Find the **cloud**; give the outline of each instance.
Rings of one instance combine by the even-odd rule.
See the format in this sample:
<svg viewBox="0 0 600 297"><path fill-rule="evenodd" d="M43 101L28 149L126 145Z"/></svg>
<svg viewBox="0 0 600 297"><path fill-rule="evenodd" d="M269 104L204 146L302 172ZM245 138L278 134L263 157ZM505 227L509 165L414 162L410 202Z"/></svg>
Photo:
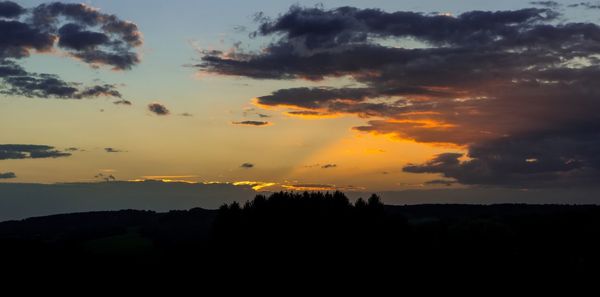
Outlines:
<svg viewBox="0 0 600 297"><path fill-rule="evenodd" d="M285 112L285 114L291 117L293 117L305 119L319 119L330 118L334 118L338 116L338 114L332 113L322 112L311 110L290 110L292 111Z"/></svg>
<svg viewBox="0 0 600 297"><path fill-rule="evenodd" d="M316 111L304 110L300 110L302 111L290 111L286 113L293 116L316 116L321 115L321 113Z"/></svg>
<svg viewBox="0 0 600 297"><path fill-rule="evenodd" d="M250 116L254 116L254 115L260 118L267 118L272 117L269 115L264 113L260 113L256 111L256 108L244 108L243 112L243 116L246 117Z"/></svg>
<svg viewBox="0 0 600 297"><path fill-rule="evenodd" d="M108 148L104 148L105 152L110 153L118 153L127 152L122 150L121 150L110 147L106 147Z"/></svg>
<svg viewBox="0 0 600 297"><path fill-rule="evenodd" d="M141 61L134 49L142 45L141 34L135 24L121 20L114 15L105 13L84 4L66 4L57 2L39 5L30 9L26 9L11 1L2 1L0 5L0 38L0 94L40 98L82 99L104 96L121 98L121 93L111 84L85 86L80 83L64 81L54 74L28 72L16 62L30 57L34 53L49 52L59 50L66 52L68 56L79 60L93 67L108 66L115 70L129 70Z"/></svg>
<svg viewBox="0 0 600 297"><path fill-rule="evenodd" d="M600 3L598 2L594 3L590 2L579 2L581 3L576 3L568 5L568 7L574 8L578 7L582 7L588 9L600 9Z"/></svg>
<svg viewBox="0 0 600 297"><path fill-rule="evenodd" d="M421 165L410 165L406 166L403 170L407 172L420 173L435 173L441 171L448 171L453 168L460 164L459 158L464 155L460 153L444 153L438 155L434 158Z"/></svg>
<svg viewBox="0 0 600 297"><path fill-rule="evenodd" d="M457 183L457 181L448 179L435 179L437 180L432 180L425 182L425 185L439 185L450 186Z"/></svg>
<svg viewBox="0 0 600 297"><path fill-rule="evenodd" d="M0 17L7 18L14 18L18 17L26 11L21 6L16 3L9 1L3 1L1 2L0 3Z"/></svg>
<svg viewBox="0 0 600 297"><path fill-rule="evenodd" d="M254 167L254 164L250 163L244 163L239 166L242 168L249 169Z"/></svg>
<svg viewBox="0 0 600 297"><path fill-rule="evenodd" d="M252 187L252 189L256 191L260 191L266 188L272 187L277 185L277 183L270 182L254 181L237 181L232 183L233 185L238 186L248 186Z"/></svg>
<svg viewBox="0 0 600 297"><path fill-rule="evenodd" d="M73 155L67 152L56 150L54 147L45 145L16 144L15 144L0 144L0 160L17 159L29 159L52 158L67 157Z"/></svg>
<svg viewBox="0 0 600 297"><path fill-rule="evenodd" d="M550 8L557 8L561 6L561 4L555 1L530 1L529 4L537 6L545 7Z"/></svg>
<svg viewBox="0 0 600 297"><path fill-rule="evenodd" d="M138 56L130 50L142 44L141 34L135 24L130 22L121 20L114 15L102 13L98 10L84 4L67 4L56 2L48 4L42 4L32 9L32 25L36 28L53 31L58 34L60 40L58 45L67 50L74 56L92 65L108 65L117 70L125 70L140 62ZM60 22L61 17L65 19L66 25ZM88 31L96 26L99 31Z"/></svg>
<svg viewBox="0 0 600 297"><path fill-rule="evenodd" d="M0 179L13 179L17 177L15 173L11 172L0 172ZM0 12L1 10L1 4L0 6Z"/></svg>
<svg viewBox="0 0 600 297"><path fill-rule="evenodd" d="M406 165L406 172L423 173L437 173L466 185L540 186L596 185L600 180L600 165L596 143L600 143L600 88L596 78L600 76L600 26L594 23L565 21L551 1L538 1L534 4L542 7L503 11L468 11L456 16L403 11L389 12L380 10L345 7L330 9L294 6L276 18L258 18L258 28L251 36L267 42L261 51L243 51L235 47L230 51L205 51L196 67L201 71L211 74L247 77L257 79L322 81L326 79L343 78L351 80L354 87L300 87L276 90L269 94L256 97L256 105L267 108L280 108L303 115L340 114L354 115L366 119L366 124L352 128L358 132L389 135L418 142L466 148L465 156L451 155L434 156L428 163ZM408 38L414 46L403 47Z"/></svg>
<svg viewBox="0 0 600 297"><path fill-rule="evenodd" d="M68 48L79 51L85 50L89 48L97 47L108 42L109 38L106 34L97 32L85 31L83 27L77 24L73 23L69 23L62 26L58 31L60 37L58 45L61 47Z"/></svg>
<svg viewBox="0 0 600 297"><path fill-rule="evenodd" d="M362 88L350 89L317 88L310 88L303 87L297 88L279 90L270 95L258 97L258 104L273 106L284 105L290 105L302 108L315 108L322 107L323 103L338 99L352 101L363 101L369 94L371 90Z"/></svg>
<svg viewBox="0 0 600 297"><path fill-rule="evenodd" d="M94 177L98 179L100 179L106 182L116 181L117 180L115 176L111 174L108 174L100 173L94 176Z"/></svg>
<svg viewBox="0 0 600 297"><path fill-rule="evenodd" d="M281 185L284 189L292 191L337 191L335 190L342 191L350 191L365 190L361 187L350 186L352 185L346 186L340 186L325 184L293 184L289 185Z"/></svg>
<svg viewBox="0 0 600 297"><path fill-rule="evenodd" d="M241 121L239 122L232 122L232 124L236 125L253 126L266 126L271 124L270 122L264 121Z"/></svg>
<svg viewBox="0 0 600 297"><path fill-rule="evenodd" d="M600 178L600 148L600 139L597 132L598 127L565 127L558 131L548 131L501 138L471 145L464 160L458 160L464 155L455 153L442 154L423 164L410 164L403 169L407 172L418 173L439 173L446 177L455 179L462 184L479 185L497 185L513 187L546 187L569 186L596 186Z"/></svg>
<svg viewBox="0 0 600 297"><path fill-rule="evenodd" d="M22 96L32 98L46 98L77 99L91 98L103 96L121 98L120 92L116 89L115 85L107 84L99 85L88 87L81 87L76 83L65 82L55 75L51 74L43 74L20 72L20 67L10 62L5 62L3 66L0 66L0 79L4 80L4 85L0 87L0 94ZM20 75L2 75L2 67L4 67L4 71L12 71ZM9 70L10 67L14 67L15 69Z"/></svg>
<svg viewBox="0 0 600 297"><path fill-rule="evenodd" d="M337 164L324 164L326 165L322 165L321 168L324 169L336 168L337 166Z"/></svg>
<svg viewBox="0 0 600 297"><path fill-rule="evenodd" d="M128 106L132 105L132 102L127 100L121 99L123 100L114 101L113 104L118 105L128 105Z"/></svg>
<svg viewBox="0 0 600 297"><path fill-rule="evenodd" d="M157 115L162 116L171 114L170 113L170 111L163 105L159 103L152 103L148 105L148 110L152 112Z"/></svg>

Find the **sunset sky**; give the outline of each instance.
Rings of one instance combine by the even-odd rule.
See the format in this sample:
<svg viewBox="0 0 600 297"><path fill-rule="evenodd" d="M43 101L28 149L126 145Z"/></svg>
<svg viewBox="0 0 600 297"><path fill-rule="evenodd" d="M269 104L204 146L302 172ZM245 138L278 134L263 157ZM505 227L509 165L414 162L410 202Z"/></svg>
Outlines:
<svg viewBox="0 0 600 297"><path fill-rule="evenodd" d="M505 188L594 187L600 180L600 27L600 3L575 1L409 1L162 1L114 1L59 2L31 1L0 2L0 183L46 183L160 180L248 185L258 190L313 189L356 191L393 191L411 189L440 189L491 186Z"/></svg>

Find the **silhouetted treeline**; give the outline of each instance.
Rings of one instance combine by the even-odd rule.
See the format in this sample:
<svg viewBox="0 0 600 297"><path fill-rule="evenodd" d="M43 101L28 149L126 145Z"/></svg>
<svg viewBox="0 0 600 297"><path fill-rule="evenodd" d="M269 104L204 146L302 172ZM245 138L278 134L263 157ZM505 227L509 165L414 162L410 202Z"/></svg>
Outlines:
<svg viewBox="0 0 600 297"><path fill-rule="evenodd" d="M244 204L233 203L216 210L195 209L162 213L132 210L113 212L98 212L51 216L0 223L0 260L6 269L33 271L57 267L96 272L110 270L114 273L162 273L191 269L198 271L252 271L259 268L274 271L308 271L313 274L342 273L360 275L386 272L386 276L404 276L441 277L466 275L482 277L505 276L525 278L564 275L568 277L598 275L600 260L600 206L520 205L441 205L385 206L376 195L351 203L343 193L293 193L279 192L268 196L260 195Z"/></svg>
<svg viewBox="0 0 600 297"><path fill-rule="evenodd" d="M352 205L342 192L326 193L293 193L279 192L266 197L261 195L241 206L235 203L221 207L218 212L214 226L212 243L220 251L232 252L236 250L243 249L256 257L243 260L249 262L260 262L271 257L280 259L284 265L304 264L307 258L312 260L322 258L328 261L344 261L347 257L369 246L384 246L400 232L405 232L408 223L400 216L387 216L378 196L373 195L366 201L360 199Z"/></svg>

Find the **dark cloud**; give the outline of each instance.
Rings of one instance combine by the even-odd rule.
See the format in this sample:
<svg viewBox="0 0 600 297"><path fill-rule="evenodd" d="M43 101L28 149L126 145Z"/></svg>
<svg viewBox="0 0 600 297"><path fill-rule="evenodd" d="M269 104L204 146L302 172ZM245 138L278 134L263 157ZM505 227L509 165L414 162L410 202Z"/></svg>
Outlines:
<svg viewBox="0 0 600 297"><path fill-rule="evenodd" d="M0 144L0 160L15 159L28 159L51 158L66 157L71 156L71 153L66 152L57 150L54 147L45 145L16 144Z"/></svg>
<svg viewBox="0 0 600 297"><path fill-rule="evenodd" d="M405 166L404 171L418 173L441 173L444 177L453 178L463 184L477 184L528 187L551 186L576 186L597 185L600 180L600 134L597 126L587 126L565 127L559 130L539 132L500 138L474 144L469 147L467 159L460 161L461 154L443 154L423 164Z"/></svg>
<svg viewBox="0 0 600 297"><path fill-rule="evenodd" d="M254 126L265 126L270 124L270 122L264 121L241 121L239 122L232 122L232 124L237 125Z"/></svg>
<svg viewBox="0 0 600 297"><path fill-rule="evenodd" d="M128 106L132 105L132 102L128 100L122 99L123 100L114 101L113 104L118 105L128 105Z"/></svg>
<svg viewBox="0 0 600 297"><path fill-rule="evenodd" d="M453 168L460 164L459 158L464 155L460 153L444 153L438 155L434 158L423 164L419 165L409 165L403 168L404 172L422 173L436 173L442 171L448 171Z"/></svg>
<svg viewBox="0 0 600 297"><path fill-rule="evenodd" d="M280 105L291 105L306 108L314 108L321 107L324 103L338 99L342 100L359 101L363 101L369 94L369 89L344 89L322 88L303 88L284 89L276 91L270 95L258 97L258 103L265 105L275 106Z"/></svg>
<svg viewBox="0 0 600 297"><path fill-rule="evenodd" d="M116 90L116 86L109 84L98 85L90 87L81 87L79 84L66 82L62 80L56 75L48 74L28 73L21 67L12 61L4 60L0 57L0 94L12 95L16 95L28 97L49 98L77 99L98 97L103 96L121 97L121 94Z"/></svg>
<svg viewBox="0 0 600 297"><path fill-rule="evenodd" d="M120 153L125 152L125 151L110 147L106 147L108 148L104 148L105 152L110 153Z"/></svg>
<svg viewBox="0 0 600 297"><path fill-rule="evenodd" d="M257 33L261 35L270 35L274 33L284 34L288 39L299 38L309 48L319 48L349 44L367 42L367 37L412 37L434 43L442 43L459 44L470 43L479 44L492 41L492 37L504 38L515 32L515 28L509 28L521 24L529 24L554 18L557 14L552 11L532 8L510 11L476 11L466 12L456 17L444 15L425 15L420 13L405 11L401 11L390 13L376 9L361 9L350 7L343 7L331 10L326 10L319 8L312 8L292 7L288 12L275 20L262 23Z"/></svg>
<svg viewBox="0 0 600 297"><path fill-rule="evenodd" d="M15 173L11 172L0 172L0 179L13 179L17 177ZM1 2L0 4L0 11L1 9Z"/></svg>
<svg viewBox="0 0 600 297"><path fill-rule="evenodd" d="M254 164L250 163L244 163L239 166L242 168L244 168L249 169L254 167Z"/></svg>
<svg viewBox="0 0 600 297"><path fill-rule="evenodd" d="M272 21L263 22L256 34L262 36L277 34L282 37L279 41L271 44L263 52L254 54L236 53L206 52L202 64L196 65L205 71L219 74L247 76L257 78L270 78L285 79L298 78L321 79L328 76L361 75L361 71L377 70L387 65L392 71L399 64L404 64L425 54L422 51L387 47L371 42L371 38L413 38L433 45L460 46L487 46L491 43L521 42L522 35L536 28L542 22L554 19L557 15L553 10L532 8L514 11L487 12L483 11L468 12L456 17L440 15L428 15L412 12L399 12L389 13L374 9L361 9L346 7L330 10L311 8L292 7L287 13Z"/></svg>
<svg viewBox="0 0 600 297"><path fill-rule="evenodd" d="M87 88L83 90L78 94L79 98L85 98L103 96L117 97L120 98L121 94L117 91L115 90L115 86L110 84L105 84L103 85L99 85Z"/></svg>
<svg viewBox="0 0 600 297"><path fill-rule="evenodd" d="M110 84L98 85L84 88L80 88L77 84L64 82L58 76L50 74L30 74L27 76L18 76L5 77L4 80L8 85L3 90L0 86L0 93L10 95L17 95L32 98L45 98L50 97L66 99L78 99L99 97L104 96L121 98L121 93L117 91L115 86Z"/></svg>
<svg viewBox="0 0 600 297"><path fill-rule="evenodd" d="M100 173L94 176L94 177L98 179L100 179L106 182L116 181L118 179L111 174L106 174Z"/></svg>
<svg viewBox="0 0 600 297"><path fill-rule="evenodd" d="M163 105L159 103L153 103L148 105L148 110L152 112L157 115L162 116L171 114L170 113L170 111Z"/></svg>
<svg viewBox="0 0 600 297"><path fill-rule="evenodd" d="M431 180L424 183L427 185L436 185L451 186L456 183L458 182L454 180L444 179L438 179L434 180Z"/></svg>
<svg viewBox="0 0 600 297"><path fill-rule="evenodd" d="M442 154L423 164L407 165L404 171L418 173L437 173L463 184L479 185L530 186L597 185L600 178L600 164L596 148L600 142L600 87L597 82L600 75L600 26L594 23L571 22L561 19L552 1L535 1L535 5L544 7L505 11L469 11L456 16L425 14L407 11L387 12L381 10L344 7L333 9L295 7L275 18L258 17L259 26L252 36L272 40L259 52L246 52L236 48L228 52L206 51L197 67L204 72L261 79L289 80L293 79L318 80L343 77L352 80L355 87L290 88L257 97L257 105L267 107L291 108L291 115L351 114L369 119L365 125L353 128L357 131L390 135L419 142L466 147L468 154ZM409 39L414 46L403 47Z"/></svg>
<svg viewBox="0 0 600 297"><path fill-rule="evenodd" d="M322 165L321 168L324 169L336 168L337 166L337 164L324 164L326 165Z"/></svg>
<svg viewBox="0 0 600 297"><path fill-rule="evenodd" d="M58 30L59 36L59 42L58 44L60 47L72 49L78 51L82 51L97 47L109 41L109 38L106 34L97 32L87 31L84 30L83 26L73 23L69 23L64 25Z"/></svg>
<svg viewBox="0 0 600 297"><path fill-rule="evenodd" d="M14 18L18 17L26 11L19 5L18 4L11 1L1 1L0 4L0 17L7 18Z"/></svg>
<svg viewBox="0 0 600 297"><path fill-rule="evenodd" d="M30 97L74 99L91 98L101 96L121 97L115 86L110 84L90 86L84 86L78 83L64 81L55 74L33 73L25 70L16 62L28 57L34 52L47 52L59 48L66 51L69 55L86 63L93 67L108 66L116 70L127 70L139 63L139 58L134 49L142 44L141 35L135 24L118 19L115 15L102 13L98 10L83 4L69 4L57 3L43 4L26 10L11 1L0 2L0 16L8 19L0 19L0 94Z"/></svg>

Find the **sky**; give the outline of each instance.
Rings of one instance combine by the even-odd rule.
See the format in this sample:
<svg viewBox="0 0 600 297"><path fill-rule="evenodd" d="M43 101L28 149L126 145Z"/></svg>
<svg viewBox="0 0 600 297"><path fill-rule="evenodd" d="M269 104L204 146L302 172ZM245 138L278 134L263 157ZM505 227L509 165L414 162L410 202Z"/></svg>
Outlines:
<svg viewBox="0 0 600 297"><path fill-rule="evenodd" d="M600 110L598 79L600 75L600 3L576 1L242 1L110 1L64 2L30 1L0 2L0 147L0 182L29 184L82 183L157 180L204 184L225 183L248 186L260 191L291 190L396 191L426 189L504 188L509 189L594 188L600 179Z"/></svg>

